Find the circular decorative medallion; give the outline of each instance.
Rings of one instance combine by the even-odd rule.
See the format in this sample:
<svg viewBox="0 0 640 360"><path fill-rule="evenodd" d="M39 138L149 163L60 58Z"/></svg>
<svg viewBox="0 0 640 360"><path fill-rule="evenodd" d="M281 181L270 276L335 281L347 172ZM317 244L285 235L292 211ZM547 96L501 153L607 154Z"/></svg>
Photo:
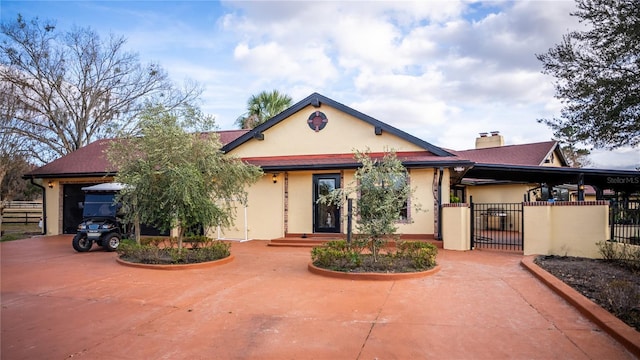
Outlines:
<svg viewBox="0 0 640 360"><path fill-rule="evenodd" d="M319 111L315 111L309 116L308 121L307 121L310 128L315 131L318 132L323 129L326 125L328 121L328 120L325 114Z"/></svg>

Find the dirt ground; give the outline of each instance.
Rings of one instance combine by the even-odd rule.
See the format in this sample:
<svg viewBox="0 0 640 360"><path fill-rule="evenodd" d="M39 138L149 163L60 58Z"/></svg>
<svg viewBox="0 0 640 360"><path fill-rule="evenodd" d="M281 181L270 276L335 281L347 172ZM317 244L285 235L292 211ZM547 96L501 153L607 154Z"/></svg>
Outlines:
<svg viewBox="0 0 640 360"><path fill-rule="evenodd" d="M629 268L615 263L602 260L572 257L556 256L540 256L534 261L538 265L610 312L629 325L640 331L640 274L634 272Z"/></svg>

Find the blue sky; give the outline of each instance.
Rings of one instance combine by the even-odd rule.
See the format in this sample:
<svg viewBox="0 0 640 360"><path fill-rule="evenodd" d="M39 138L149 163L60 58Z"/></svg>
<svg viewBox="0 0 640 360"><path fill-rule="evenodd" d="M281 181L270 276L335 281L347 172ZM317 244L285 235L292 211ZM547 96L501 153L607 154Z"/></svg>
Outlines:
<svg viewBox="0 0 640 360"><path fill-rule="evenodd" d="M297 101L314 92L320 93L441 147L460 150L472 148L479 132L500 131L508 145L550 140L553 132L535 120L559 115L561 105L554 97L553 78L540 73L541 65L535 57L560 41L563 34L581 26L569 13L574 10L574 1L493 1L489 2L449 1L183 1L1 1L0 10L1 21L14 20L18 12L28 19L35 17L54 20L60 30L75 26L90 27L106 37L110 33L126 37L128 49L138 53L142 62L158 62L178 84L193 79L203 84L202 109L215 116L220 129L234 129L234 120L244 112L248 97L263 90L279 89ZM640 149L625 148L613 152L595 150L592 156L593 168L634 168L640 165Z"/></svg>

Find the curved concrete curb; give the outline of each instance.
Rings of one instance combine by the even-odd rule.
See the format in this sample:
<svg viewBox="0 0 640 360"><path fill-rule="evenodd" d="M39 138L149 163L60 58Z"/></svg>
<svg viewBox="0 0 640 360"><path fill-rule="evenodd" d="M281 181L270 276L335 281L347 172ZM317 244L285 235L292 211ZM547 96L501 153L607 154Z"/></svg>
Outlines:
<svg viewBox="0 0 640 360"><path fill-rule="evenodd" d="M135 263L126 261L116 257L116 261L122 265L139 268L161 270L178 270L197 269L213 267L229 263L236 258L232 255L228 256L228 257L218 260L206 262L189 264L147 264Z"/></svg>
<svg viewBox="0 0 640 360"><path fill-rule="evenodd" d="M535 276L568 302L575 307L584 315L599 326L628 350L636 356L640 357L640 333L628 325L563 282L534 263L534 260L537 255L523 257L521 264Z"/></svg>
<svg viewBox="0 0 640 360"><path fill-rule="evenodd" d="M419 278L431 275L437 273L440 269L440 265L436 265L434 268L420 272L396 273L349 273L329 270L317 267L310 262L308 265L308 270L312 273L319 275L333 278L353 280L399 280Z"/></svg>

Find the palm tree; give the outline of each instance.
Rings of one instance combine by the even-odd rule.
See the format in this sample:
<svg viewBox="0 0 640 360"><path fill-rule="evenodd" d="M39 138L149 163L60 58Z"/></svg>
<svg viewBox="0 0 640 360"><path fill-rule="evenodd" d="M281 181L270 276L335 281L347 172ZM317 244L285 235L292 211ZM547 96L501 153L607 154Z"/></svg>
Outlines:
<svg viewBox="0 0 640 360"><path fill-rule="evenodd" d="M277 90L263 91L256 95L252 95L247 102L247 112L236 120L236 124L243 129L251 129L263 123L292 105L292 99L290 96L281 93Z"/></svg>

